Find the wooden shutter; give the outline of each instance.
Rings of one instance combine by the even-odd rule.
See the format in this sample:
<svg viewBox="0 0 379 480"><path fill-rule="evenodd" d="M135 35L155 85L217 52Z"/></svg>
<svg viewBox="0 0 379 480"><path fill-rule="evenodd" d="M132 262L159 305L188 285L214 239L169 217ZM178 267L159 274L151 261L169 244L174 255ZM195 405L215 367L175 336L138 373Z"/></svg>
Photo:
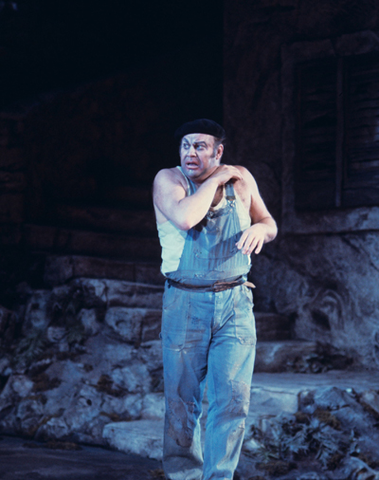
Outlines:
<svg viewBox="0 0 379 480"><path fill-rule="evenodd" d="M344 171L342 193L342 205L350 207L379 204L379 53L373 54L349 57L345 59L345 124L344 147Z"/></svg>
<svg viewBox="0 0 379 480"><path fill-rule="evenodd" d="M297 134L295 180L295 209L300 210L314 210L334 207L336 194L336 166L337 94L337 61L333 57L299 65L297 69Z"/></svg>

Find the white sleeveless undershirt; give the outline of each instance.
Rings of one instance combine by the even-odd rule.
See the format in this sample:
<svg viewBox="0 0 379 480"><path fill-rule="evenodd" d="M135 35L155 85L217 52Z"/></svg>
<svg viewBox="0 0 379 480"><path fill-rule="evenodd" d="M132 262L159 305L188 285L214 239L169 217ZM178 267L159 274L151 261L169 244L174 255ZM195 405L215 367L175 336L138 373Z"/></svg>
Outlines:
<svg viewBox="0 0 379 480"><path fill-rule="evenodd" d="M158 234L162 250L162 261L161 270L164 275L169 272L173 272L178 269L187 234L187 230L182 230L177 227L169 220L168 220L163 223L157 225ZM241 231L243 231L250 227L251 223L249 212L244 206L238 194L235 191L237 213L240 221ZM190 196L190 186L187 178L182 171L181 167L177 167L183 175L187 184L187 196ZM213 210L216 210L223 207L226 203L225 192L224 193L224 197Z"/></svg>

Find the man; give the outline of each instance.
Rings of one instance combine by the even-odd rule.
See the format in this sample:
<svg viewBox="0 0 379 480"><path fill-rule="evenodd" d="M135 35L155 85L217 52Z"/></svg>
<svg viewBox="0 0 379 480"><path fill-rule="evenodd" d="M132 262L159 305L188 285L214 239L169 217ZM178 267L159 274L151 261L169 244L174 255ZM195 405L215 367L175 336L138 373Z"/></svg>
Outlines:
<svg viewBox="0 0 379 480"><path fill-rule="evenodd" d="M250 267L250 254L260 252L264 243L274 240L277 228L260 195L254 178L244 167L219 164L223 153L224 129L214 121L201 119L183 124L174 135L180 142L181 167L161 170L154 180L153 196L159 236L162 248L162 272L167 278L163 302L162 339L166 406L163 463L166 477L171 480L232 479L238 461L244 435L245 419L248 413L256 342L255 323L252 311L252 295L247 278ZM201 445L199 420L202 412L202 400L206 378L208 382L207 394L209 404L203 457Z"/></svg>

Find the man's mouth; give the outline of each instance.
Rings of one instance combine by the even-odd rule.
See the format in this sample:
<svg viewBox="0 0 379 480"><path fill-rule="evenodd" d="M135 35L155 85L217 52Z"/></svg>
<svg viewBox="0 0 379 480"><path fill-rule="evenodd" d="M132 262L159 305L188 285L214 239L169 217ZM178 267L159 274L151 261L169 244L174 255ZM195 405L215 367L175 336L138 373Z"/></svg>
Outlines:
<svg viewBox="0 0 379 480"><path fill-rule="evenodd" d="M198 168L198 164L195 162L191 161L187 161L185 164L187 169L194 169Z"/></svg>
<svg viewBox="0 0 379 480"><path fill-rule="evenodd" d="M199 164L196 160L192 159L187 159L189 160L186 160L185 164L187 168L191 169L195 168L199 168Z"/></svg>

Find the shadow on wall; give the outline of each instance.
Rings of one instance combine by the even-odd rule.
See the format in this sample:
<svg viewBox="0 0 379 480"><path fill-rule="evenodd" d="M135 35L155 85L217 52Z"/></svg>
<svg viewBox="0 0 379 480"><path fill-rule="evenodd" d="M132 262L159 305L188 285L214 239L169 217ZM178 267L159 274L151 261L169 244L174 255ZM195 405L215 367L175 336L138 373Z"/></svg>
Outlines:
<svg viewBox="0 0 379 480"><path fill-rule="evenodd" d="M166 155L169 159L174 153L174 147L170 145L171 117L168 112L172 107L163 94L156 96L150 92L146 75L142 82L124 75L87 85L74 91L57 95L33 109L27 118L25 128L25 151L28 158L29 172L29 220L37 220L52 216L49 210L58 203L67 203L109 206L122 206L129 202L128 190L131 186L149 189L158 167L165 164Z"/></svg>
<svg viewBox="0 0 379 480"><path fill-rule="evenodd" d="M197 67L205 72L200 78L193 72L186 75L184 66L180 66L179 57L186 53L189 62L197 55L194 51L174 54L127 74L121 74L85 85L70 92L44 96L42 101L31 109L26 118L23 136L24 149L28 166L28 221L54 221L54 208L58 203L115 207L122 208L134 202L130 187L150 190L154 176L159 169L175 165L178 157L177 145L173 139L173 131L184 121L201 116L210 116L221 122L221 78L217 70L205 65L204 58ZM216 50L216 45L210 48Z"/></svg>

